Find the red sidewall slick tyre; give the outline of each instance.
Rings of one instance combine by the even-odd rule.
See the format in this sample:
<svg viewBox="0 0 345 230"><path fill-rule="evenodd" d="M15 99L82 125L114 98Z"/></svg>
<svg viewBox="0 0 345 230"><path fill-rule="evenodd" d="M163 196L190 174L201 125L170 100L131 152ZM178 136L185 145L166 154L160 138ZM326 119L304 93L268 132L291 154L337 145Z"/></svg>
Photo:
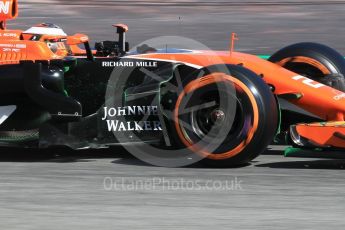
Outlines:
<svg viewBox="0 0 345 230"><path fill-rule="evenodd" d="M179 144L200 155L204 158L203 162L214 167L231 167L245 164L259 155L265 150L276 134L278 122L278 107L274 96L264 81L257 75L253 72L241 66L227 65L228 73L219 72L216 66L207 67L207 69L202 77L194 78L188 78L184 85L184 89L179 95L175 105L174 116L174 130L178 139ZM205 148L199 143L205 143L203 137L207 136L209 142L214 142L207 133L218 124L210 122L214 116L214 111L216 111L216 117L224 118L226 121L227 113L233 108L224 108L218 104L211 108L201 110L199 113L193 112L185 114L181 112L181 105L186 98L188 98L188 103L193 106L212 101L214 86L221 84L230 84L236 92L219 92L215 94L221 94L226 97L233 97L236 102L235 111L233 111L231 127L226 127L227 122L220 123L218 135L223 130L227 130L222 140L217 147L210 151ZM186 97L191 93L197 96Z"/></svg>

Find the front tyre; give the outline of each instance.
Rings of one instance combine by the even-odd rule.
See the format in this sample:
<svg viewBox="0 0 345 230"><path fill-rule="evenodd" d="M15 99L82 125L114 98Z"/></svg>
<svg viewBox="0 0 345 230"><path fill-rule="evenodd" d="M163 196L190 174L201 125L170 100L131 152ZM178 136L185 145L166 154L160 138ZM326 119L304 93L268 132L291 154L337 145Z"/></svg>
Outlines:
<svg viewBox="0 0 345 230"><path fill-rule="evenodd" d="M344 77L345 73L345 60L343 56L333 49L324 45L316 43L298 43L286 47L280 50L271 56L268 60L279 65L289 70L301 75L322 83L329 86L341 91L345 92L345 81Z"/></svg>
<svg viewBox="0 0 345 230"><path fill-rule="evenodd" d="M272 93L269 88L261 78L251 71L241 66L227 65L228 73L218 72L217 67L215 66L208 67L203 76L195 79L191 79L184 85L184 89L179 95L175 105L174 114L174 119L175 123L173 127L178 138L178 142L182 145L195 153L204 157L203 163L218 167L230 167L245 164L256 157L263 152L272 140L277 130L278 120L278 111L276 101ZM236 103L227 106L220 102L221 97L226 98ZM235 90L225 90L229 86ZM195 110L190 108L200 108ZM222 135L221 139L218 135Z"/></svg>

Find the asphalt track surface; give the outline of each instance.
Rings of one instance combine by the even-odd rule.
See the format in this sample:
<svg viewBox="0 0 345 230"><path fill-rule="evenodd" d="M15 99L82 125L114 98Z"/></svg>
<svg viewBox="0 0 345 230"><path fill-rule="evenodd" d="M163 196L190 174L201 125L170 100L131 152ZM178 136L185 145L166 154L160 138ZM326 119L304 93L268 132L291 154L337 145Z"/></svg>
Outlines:
<svg viewBox="0 0 345 230"><path fill-rule="evenodd" d="M345 222L345 177L344 173L345 159L340 155L327 158L312 158L304 153L301 158L282 157L284 146L275 146L246 167L225 169L203 168L199 165L178 169L154 167L143 163L131 157L121 148L106 150L76 152L64 150L50 150L46 151L1 149L0 162L0 229L154 229L333 229L343 229ZM115 22L123 22L130 25L129 40L135 44L149 38L168 34L194 38L215 49L226 49L229 32L236 31L242 37L237 47L243 51L266 54L290 43L310 40L329 44L345 54L343 39L345 33L343 24L345 5L344 1L309 1L304 3L300 1L264 1L264 5L256 3L261 1L230 1L226 3L199 1L200 5L186 6L181 0L173 6L161 6L162 1L153 1L154 5L147 5L148 1L136 5L131 1L99 1L103 4L94 4L98 1L40 1L22 0L20 20L10 23L10 26L24 28L43 21L57 22L70 34L77 30L91 35L92 39L106 39L114 33L109 25Z"/></svg>

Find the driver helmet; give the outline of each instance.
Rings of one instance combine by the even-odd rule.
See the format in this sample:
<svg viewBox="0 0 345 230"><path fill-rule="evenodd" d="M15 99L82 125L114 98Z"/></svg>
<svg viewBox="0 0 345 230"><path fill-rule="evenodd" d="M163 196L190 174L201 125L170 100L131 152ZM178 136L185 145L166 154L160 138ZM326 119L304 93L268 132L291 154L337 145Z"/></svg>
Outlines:
<svg viewBox="0 0 345 230"><path fill-rule="evenodd" d="M41 40L47 43L48 47L50 48L53 53L57 53L60 49L59 44L61 47L61 39L63 39L67 38L67 34L58 26L56 24L50 23L40 23L30 28L22 33L24 40L39 41ZM66 53L65 49L64 44L62 48L64 54Z"/></svg>

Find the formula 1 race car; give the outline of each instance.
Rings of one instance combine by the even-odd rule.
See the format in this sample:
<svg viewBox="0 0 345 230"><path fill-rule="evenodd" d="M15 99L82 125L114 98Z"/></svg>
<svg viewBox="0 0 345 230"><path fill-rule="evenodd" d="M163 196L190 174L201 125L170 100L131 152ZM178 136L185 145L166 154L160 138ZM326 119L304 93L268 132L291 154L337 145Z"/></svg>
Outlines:
<svg viewBox="0 0 345 230"><path fill-rule="evenodd" d="M24 31L6 29L6 20L18 17L17 0L0 0L0 91L1 95L0 116L0 145L7 146L47 148L57 146L67 146L75 149L108 147L114 145L140 146L144 144L161 150L161 155L166 150L173 150L169 154L189 154L201 157L203 162L217 166L230 166L244 164L258 156L274 141L282 141L300 148L345 151L345 60L339 53L328 47L314 43L299 43L284 48L265 60L257 56L233 51L233 47L228 51L211 51L153 47L149 45L141 45L130 51L125 38L128 27L122 23L114 25L119 36L118 41L97 42L93 51L87 36L82 34L68 35L59 27L50 23L42 23ZM233 34L232 43L237 38Z"/></svg>

